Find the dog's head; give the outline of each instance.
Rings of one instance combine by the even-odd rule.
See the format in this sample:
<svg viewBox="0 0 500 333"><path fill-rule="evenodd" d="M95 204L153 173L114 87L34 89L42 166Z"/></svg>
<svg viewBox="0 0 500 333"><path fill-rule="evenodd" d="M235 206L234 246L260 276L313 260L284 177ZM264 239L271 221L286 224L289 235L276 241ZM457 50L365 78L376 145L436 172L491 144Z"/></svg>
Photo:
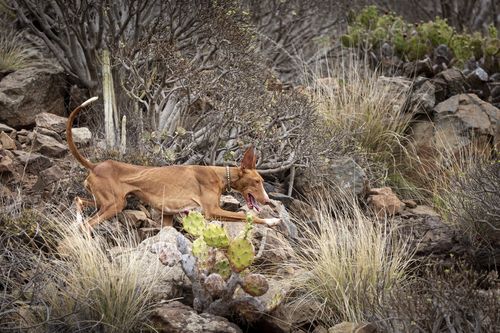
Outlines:
<svg viewBox="0 0 500 333"><path fill-rule="evenodd" d="M263 179L256 170L256 159L257 159L254 148L252 146L247 149L241 162L239 171L240 175L239 179L234 184L234 188L240 192L244 197L250 209L255 208L256 210L260 210L259 204L266 204L269 202L269 198L264 188L264 183Z"/></svg>

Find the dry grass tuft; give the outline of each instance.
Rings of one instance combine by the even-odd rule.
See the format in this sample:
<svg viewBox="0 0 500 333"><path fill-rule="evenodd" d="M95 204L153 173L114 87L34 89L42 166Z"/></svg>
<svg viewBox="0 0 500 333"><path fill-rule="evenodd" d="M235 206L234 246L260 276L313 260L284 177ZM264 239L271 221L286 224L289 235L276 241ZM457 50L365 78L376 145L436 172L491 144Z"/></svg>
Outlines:
<svg viewBox="0 0 500 333"><path fill-rule="evenodd" d="M34 48L27 43L22 36L22 32L17 32L14 30L9 30L1 29L0 38L0 71L13 71L21 69L33 62L34 56Z"/></svg>
<svg viewBox="0 0 500 333"><path fill-rule="evenodd" d="M406 140L404 136L411 119L411 113L404 113L409 91L409 84L401 84L387 78L381 77L377 71L373 71L368 65L357 59L352 55L347 55L333 65L326 71L326 75L316 74L312 75L312 81L309 85L314 89L313 97L318 111L331 131L333 137L343 138L342 146L345 154L363 156L371 170L370 174L376 180L383 183L390 170L394 168L395 160L394 155L405 151Z"/></svg>
<svg viewBox="0 0 500 333"><path fill-rule="evenodd" d="M79 225L67 219L62 218L51 222L56 224L55 228L58 235L57 259L50 260L51 273L44 288L37 297L38 303L45 306L32 307L31 316L25 316L21 326L28 327L42 327L46 330L71 331L80 330L106 332L139 332L147 327L147 319L149 312L155 304L154 293L159 280L166 272L164 267L159 262L151 262L147 257L148 253L134 249L137 245L131 234L113 232L113 239L110 240L98 235L93 237L81 232ZM115 245L110 253L110 243Z"/></svg>
<svg viewBox="0 0 500 333"><path fill-rule="evenodd" d="M403 284L407 278L406 271L409 267L412 255L404 243L396 239L394 230L389 221L374 219L365 215L354 202L344 201L344 212L335 216L335 204L324 198L315 203L319 213L316 217L317 225L300 225L302 236L294 255L292 265L299 271L306 272L297 277L293 284L301 287L297 291L298 297L295 301L297 311L310 302L325 305L318 313L318 319L324 323L332 325L341 321L361 322L371 316L372 305L378 303L379 298L390 291L394 286Z"/></svg>

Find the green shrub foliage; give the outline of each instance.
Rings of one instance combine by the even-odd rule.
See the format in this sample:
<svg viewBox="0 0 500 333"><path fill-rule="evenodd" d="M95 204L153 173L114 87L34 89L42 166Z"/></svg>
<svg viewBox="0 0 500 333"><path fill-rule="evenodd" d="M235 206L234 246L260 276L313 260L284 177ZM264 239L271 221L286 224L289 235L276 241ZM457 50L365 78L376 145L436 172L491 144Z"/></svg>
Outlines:
<svg viewBox="0 0 500 333"><path fill-rule="evenodd" d="M472 34L465 33L460 34L443 19L437 17L434 21L418 24L412 24L404 21L402 17L391 13L381 15L376 6L370 6L365 8L349 22L348 33L341 37L341 41L344 46L365 49L377 49L385 43L389 44L393 47L395 54L404 60L413 61L421 59L431 55L435 47L439 45L446 45L451 49L458 64L462 64L469 59L478 60L483 57L500 57L500 41L497 30L492 24L489 28L488 34L484 36L477 32Z"/></svg>

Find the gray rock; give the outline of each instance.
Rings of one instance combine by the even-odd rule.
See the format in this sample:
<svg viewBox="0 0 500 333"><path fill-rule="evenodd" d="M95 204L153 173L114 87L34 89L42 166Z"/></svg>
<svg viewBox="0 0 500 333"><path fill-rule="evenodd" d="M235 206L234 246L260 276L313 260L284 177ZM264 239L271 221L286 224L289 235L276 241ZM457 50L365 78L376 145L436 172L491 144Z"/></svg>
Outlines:
<svg viewBox="0 0 500 333"><path fill-rule="evenodd" d="M64 173L59 166L55 165L45 170L44 170L39 173L37 181L34 186L33 189L37 191L45 189L49 185L58 181L62 178L61 177Z"/></svg>
<svg viewBox="0 0 500 333"><path fill-rule="evenodd" d="M198 314L194 309L177 301L175 301L170 303L162 305L154 310L150 317L153 326L157 332L162 333L242 333L241 329L237 326L224 318L205 313Z"/></svg>
<svg viewBox="0 0 500 333"><path fill-rule="evenodd" d="M17 131L13 128L5 124L0 123L0 131L2 131L8 133L14 132Z"/></svg>
<svg viewBox="0 0 500 333"><path fill-rule="evenodd" d="M78 128L72 128L72 133L73 139L76 144L80 146L83 146L89 144L92 138L92 134L90 130L86 127L82 127Z"/></svg>
<svg viewBox="0 0 500 333"><path fill-rule="evenodd" d="M53 66L47 66L44 68L39 68L31 67L18 70L4 77L0 82L0 121L12 127L23 126L29 126L34 124L36 115L43 112L48 112L60 115L64 115L64 98L65 82L64 71L60 68Z"/></svg>
<svg viewBox="0 0 500 333"><path fill-rule="evenodd" d="M191 283L184 273L181 264L178 262L169 267L163 265L160 257L166 248L176 248L177 244L176 239L179 233L174 227L165 227L155 236L145 239L134 251L144 252L144 260L146 260L152 265L163 271L160 282L156 288L156 298L167 300L183 296L184 290L191 288Z"/></svg>
<svg viewBox="0 0 500 333"><path fill-rule="evenodd" d="M43 154L44 155L52 157L60 157L66 153L68 149L66 145L62 144L52 137L43 134L37 133L34 140L34 150Z"/></svg>
<svg viewBox="0 0 500 333"><path fill-rule="evenodd" d="M13 152L20 162L24 168L26 166L26 170L31 173L37 173L50 167L54 163L48 158L40 154L34 153L29 153L22 151L18 150L14 150Z"/></svg>
<svg viewBox="0 0 500 333"><path fill-rule="evenodd" d="M454 68L450 68L441 72L437 75L431 80L435 87L435 92L436 102L441 102L448 98L452 96L466 92L468 88L465 77L460 70Z"/></svg>
<svg viewBox="0 0 500 333"><path fill-rule="evenodd" d="M52 137L53 138L62 143L62 140L61 135L60 135L56 132L50 129L45 128L41 127L35 127L34 132L34 133L41 134Z"/></svg>
<svg viewBox="0 0 500 333"><path fill-rule="evenodd" d="M432 77L434 74L431 61L429 58L425 58L424 60L420 60L412 62L405 63L403 66L403 72L404 76L409 77L418 77L416 76Z"/></svg>
<svg viewBox="0 0 500 333"><path fill-rule="evenodd" d="M410 99L411 106L410 108L414 111L427 114L431 114L436 103L435 93L436 89L434 85L431 80L424 79L416 85Z"/></svg>
<svg viewBox="0 0 500 333"><path fill-rule="evenodd" d="M220 207L225 210L232 211L238 211L238 210L240 207L240 202L235 198L231 195L222 195L220 199Z"/></svg>
<svg viewBox="0 0 500 333"><path fill-rule="evenodd" d="M0 134L0 147L2 147L5 149L12 150L16 149L16 144L14 140L7 134L5 132L1 131Z"/></svg>
<svg viewBox="0 0 500 333"><path fill-rule="evenodd" d="M337 159L329 161L329 162L316 171L328 176L332 183L337 186L340 192L347 195L354 195L360 197L364 197L368 187L368 183L366 175L363 169L350 157L342 157ZM306 172L297 175L295 181L295 189L306 198L312 198L318 195L321 191L324 185L316 175L306 171Z"/></svg>
<svg viewBox="0 0 500 333"><path fill-rule="evenodd" d="M66 117L62 117L58 115L46 112L43 112L35 116L35 122L37 127L45 128L53 131L57 133L61 133L65 131L66 127L67 119Z"/></svg>
<svg viewBox="0 0 500 333"><path fill-rule="evenodd" d="M457 149L471 142L471 139L478 139L483 136L488 142L491 138L494 144L498 149L500 142L500 110L492 105L482 100L474 94L461 94L452 97L437 105L434 110L435 112L436 134L440 139L437 144L441 141L447 145ZM456 142L449 142L456 135L460 139Z"/></svg>

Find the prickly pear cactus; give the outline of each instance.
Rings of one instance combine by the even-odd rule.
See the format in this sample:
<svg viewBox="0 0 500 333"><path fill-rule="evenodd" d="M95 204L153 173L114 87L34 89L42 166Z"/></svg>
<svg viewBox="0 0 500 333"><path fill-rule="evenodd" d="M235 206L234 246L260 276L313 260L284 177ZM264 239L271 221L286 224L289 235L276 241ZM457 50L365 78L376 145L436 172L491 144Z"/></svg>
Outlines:
<svg viewBox="0 0 500 333"><path fill-rule="evenodd" d="M217 298L222 295L226 288L226 283L222 276L216 273L212 273L205 279L204 286L205 288L209 293L212 297Z"/></svg>
<svg viewBox="0 0 500 333"><path fill-rule="evenodd" d="M231 275L232 270L231 269L230 264L228 260L224 258L225 259L220 260L215 263L213 269L211 270L215 273L219 274L225 280L227 280Z"/></svg>
<svg viewBox="0 0 500 333"><path fill-rule="evenodd" d="M206 228L203 233L203 237L207 245L218 248L227 248L229 245L229 239L226 231L223 226L215 224L209 224Z"/></svg>
<svg viewBox="0 0 500 333"><path fill-rule="evenodd" d="M203 238L204 237L198 237L192 244L192 254L200 260L205 260L208 256L208 247L206 243Z"/></svg>
<svg viewBox="0 0 500 333"><path fill-rule="evenodd" d="M240 272L249 267L253 263L255 255L254 248L250 240L245 238L236 238L230 242L229 247L227 251L227 256L232 267L235 272Z"/></svg>
<svg viewBox="0 0 500 333"><path fill-rule="evenodd" d="M182 219L183 225L184 230L190 234L196 237L198 237L202 235L206 227L206 222L204 218L201 213L193 211L192 210L189 214Z"/></svg>
<svg viewBox="0 0 500 333"><path fill-rule="evenodd" d="M264 295L269 289L269 285L266 278L261 274L247 274L243 279L241 286L243 290L252 296L256 296L256 297Z"/></svg>

